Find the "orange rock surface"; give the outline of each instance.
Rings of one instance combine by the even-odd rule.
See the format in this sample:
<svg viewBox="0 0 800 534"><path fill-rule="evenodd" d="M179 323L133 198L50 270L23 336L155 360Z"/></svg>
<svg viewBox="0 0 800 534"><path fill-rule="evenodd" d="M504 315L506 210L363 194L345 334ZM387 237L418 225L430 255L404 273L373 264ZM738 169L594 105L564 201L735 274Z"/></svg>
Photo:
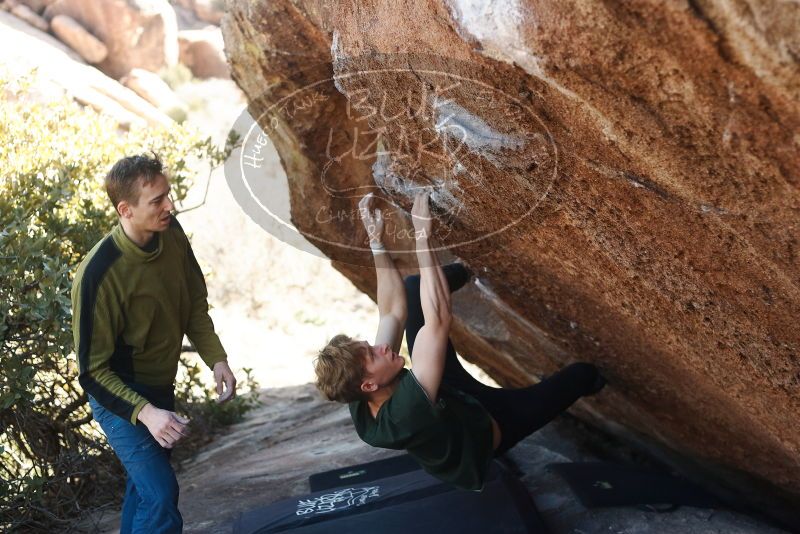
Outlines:
<svg viewBox="0 0 800 534"><path fill-rule="evenodd" d="M643 1L464 0L327 2L319 0L233 2L222 26L233 77L248 96L250 112L277 148L290 183L292 223L362 290L374 296L375 283L364 231L355 213L359 197L372 190L382 197L390 228L388 244L405 271L414 269L407 214L415 189L431 187L444 255L461 258L477 273L479 281L457 298L456 348L483 367L502 385L523 385L571 360L594 361L610 380L607 392L579 408L577 415L670 457L690 459L699 471L738 484L748 480L800 503L800 223L800 4L737 0Z"/></svg>

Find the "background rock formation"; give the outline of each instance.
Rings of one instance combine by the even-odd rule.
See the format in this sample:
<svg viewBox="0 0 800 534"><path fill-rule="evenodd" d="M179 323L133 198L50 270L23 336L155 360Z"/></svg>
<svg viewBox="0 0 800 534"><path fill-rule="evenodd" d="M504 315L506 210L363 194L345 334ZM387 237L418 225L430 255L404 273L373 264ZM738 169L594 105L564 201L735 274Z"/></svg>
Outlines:
<svg viewBox="0 0 800 534"><path fill-rule="evenodd" d="M441 241L479 275L479 282L458 300L456 344L463 356L482 365L502 385L521 385L572 360L594 361L608 376L611 388L578 414L612 432L643 443L669 457L697 462L694 468L723 480L753 482L800 503L800 328L800 272L798 242L800 147L798 4L724 0L602 2L598 1L466 0L328 2L321 0L232 1L222 26L233 77L249 98L251 113L276 145L291 184L292 222L360 288L374 297L374 277L355 209L358 197L371 190L381 192L395 239L392 245L404 269L413 270L405 214L416 186L433 187Z"/></svg>
<svg viewBox="0 0 800 534"><path fill-rule="evenodd" d="M188 110L172 89L193 79L230 78L224 51L220 28L207 22L221 18L222 0L116 0L0 0L0 9L15 15L14 21L0 12L0 24L13 32L6 36L6 41L20 40L33 45L32 51L23 46L11 47L4 52L7 70L25 72L35 67L42 69L45 76L53 78L57 87L66 86L77 101L112 115L125 126L138 121L131 112L151 123L168 124L185 120ZM135 97L134 93L165 113L160 113ZM55 46L55 56L47 59L49 44ZM81 65L69 73L79 56ZM193 95L194 106L203 97ZM65 61L61 54L68 51L69 59ZM115 83L114 78L123 84L129 91Z"/></svg>
<svg viewBox="0 0 800 534"><path fill-rule="evenodd" d="M180 57L181 63L187 66L194 76L202 79L209 78L229 78L230 76L223 49L224 46L222 36L218 28L214 27L208 27L203 29L193 30L183 30L178 33L178 39L180 50Z"/></svg>
<svg viewBox="0 0 800 534"><path fill-rule="evenodd" d="M37 83L34 92L40 99L45 101L56 98L65 92L78 102L113 118L125 129L133 125L167 126L173 124L172 119L132 91L83 61L76 52L50 35L41 32L8 13L0 12L0 47L4 74L10 79L30 76L31 70L35 68L41 81Z"/></svg>
<svg viewBox="0 0 800 534"><path fill-rule="evenodd" d="M89 31L108 48L107 57L98 64L98 68L110 76L119 79L135 67L156 71L163 67L177 63L178 59L177 30L176 16L167 0L108 0L96 2L87 2L83 0L57 0L45 9L44 17L49 20L59 15L68 15Z"/></svg>

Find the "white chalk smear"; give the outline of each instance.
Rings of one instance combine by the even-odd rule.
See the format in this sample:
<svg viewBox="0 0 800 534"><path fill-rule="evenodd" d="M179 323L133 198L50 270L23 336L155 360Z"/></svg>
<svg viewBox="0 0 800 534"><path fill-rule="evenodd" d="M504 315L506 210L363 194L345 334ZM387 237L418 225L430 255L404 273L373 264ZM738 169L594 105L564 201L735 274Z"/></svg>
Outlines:
<svg viewBox="0 0 800 534"><path fill-rule="evenodd" d="M399 174L394 169L391 153L384 148L383 142L379 140L376 155L376 160L372 167L374 181L377 186L391 195L398 195L412 200L418 192L427 189L431 191L431 201L445 211L459 211L464 206L458 195L462 192L459 184L455 180L442 178L434 179L432 185L421 184Z"/></svg>
<svg viewBox="0 0 800 534"><path fill-rule="evenodd" d="M485 55L504 62L515 62L537 77L545 77L539 58L535 56L526 44L520 30L520 23L535 24L532 12L522 9L519 0L497 0L489 2L485 0L449 0L451 11L457 20L459 33L467 40L475 40L479 42Z"/></svg>
<svg viewBox="0 0 800 534"><path fill-rule="evenodd" d="M505 150L515 151L525 146L526 142L523 138L499 132L493 128L485 121L454 102L449 100L438 100L431 105L435 110L435 123L434 127L438 134L452 138L468 147L471 152L483 157L498 167L503 167L502 155ZM458 146L452 152L454 156L458 156Z"/></svg>
<svg viewBox="0 0 800 534"><path fill-rule="evenodd" d="M392 169L392 159L390 153L384 149L382 142L379 141L376 159L372 167L374 183L383 190L392 195L398 195L409 198L413 198L417 192L425 187L403 177Z"/></svg>
<svg viewBox="0 0 800 534"><path fill-rule="evenodd" d="M334 71L333 81L337 90L344 95L347 96L344 88L341 84L339 77L336 76L336 64L345 57L342 51L339 31L334 29L332 37L330 53Z"/></svg>
<svg viewBox="0 0 800 534"><path fill-rule="evenodd" d="M543 60L535 54L526 41L520 29L522 25L533 28L539 26L535 14L530 8L530 3L523 8L519 0L447 0L451 13L455 20L458 33L467 41L477 41L481 46L481 53L496 60L518 65L530 74L540 79L568 98L579 102L583 108L588 110L599 123L605 135L617 141L618 137L612 123L595 107L579 95L548 76L543 66Z"/></svg>

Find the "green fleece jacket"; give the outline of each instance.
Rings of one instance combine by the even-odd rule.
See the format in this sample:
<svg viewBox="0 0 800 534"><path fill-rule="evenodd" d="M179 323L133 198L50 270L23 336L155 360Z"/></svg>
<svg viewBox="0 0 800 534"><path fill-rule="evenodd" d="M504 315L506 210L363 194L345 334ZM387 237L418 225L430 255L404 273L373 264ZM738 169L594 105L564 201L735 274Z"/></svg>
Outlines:
<svg viewBox="0 0 800 534"><path fill-rule="evenodd" d="M191 340L204 362L210 367L227 358L208 313L207 294L204 278L185 234L174 216L169 228L155 235L156 245L150 253L140 248L128 238L119 224L91 250L79 267L74 280L72 292L74 342L79 364L79 382L84 390L108 410L135 424L140 410L148 401L161 408L172 409L170 405L184 334Z"/></svg>

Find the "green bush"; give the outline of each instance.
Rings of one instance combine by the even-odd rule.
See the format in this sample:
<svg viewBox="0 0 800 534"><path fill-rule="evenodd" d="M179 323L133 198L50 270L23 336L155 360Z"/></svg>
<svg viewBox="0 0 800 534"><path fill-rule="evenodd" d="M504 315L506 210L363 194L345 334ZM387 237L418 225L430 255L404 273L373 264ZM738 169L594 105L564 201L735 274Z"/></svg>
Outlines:
<svg viewBox="0 0 800 534"><path fill-rule="evenodd" d="M72 342L70 293L72 276L81 258L115 225L116 217L102 187L103 176L114 162L125 155L153 151L159 154L169 170L176 200L183 200L195 172L221 164L232 147L218 148L197 133L182 126L135 128L124 131L113 121L66 99L47 103L29 99L29 79L12 82L0 78L0 388L0 531L19 530L42 532L74 530L79 521L99 509L118 505L124 482L124 472L91 418L86 396L77 383L77 365ZM256 401L244 398L224 408L214 405L206 388L200 383L198 371L190 369L178 390L182 408L199 424L209 426L233 422Z"/></svg>
<svg viewBox="0 0 800 534"><path fill-rule="evenodd" d="M183 85L193 80L193 75L190 69L185 65L181 63L176 63L175 65L162 68L159 74L162 80L168 84L170 88L174 90Z"/></svg>
<svg viewBox="0 0 800 534"><path fill-rule="evenodd" d="M208 370L204 364L182 357L181 361L184 367L185 376L181 378L180 386L176 391L176 411L191 419L189 435L181 441L181 446L173 449L173 461L179 464L190 458L198 448L212 441L219 429L241 421L248 411L261 405L257 393L259 385L252 375L252 369L244 368L245 378L244 383L237 384L238 396L230 401L222 404L216 403L217 393L204 385L203 375L208 376ZM249 392L244 395L240 392Z"/></svg>

